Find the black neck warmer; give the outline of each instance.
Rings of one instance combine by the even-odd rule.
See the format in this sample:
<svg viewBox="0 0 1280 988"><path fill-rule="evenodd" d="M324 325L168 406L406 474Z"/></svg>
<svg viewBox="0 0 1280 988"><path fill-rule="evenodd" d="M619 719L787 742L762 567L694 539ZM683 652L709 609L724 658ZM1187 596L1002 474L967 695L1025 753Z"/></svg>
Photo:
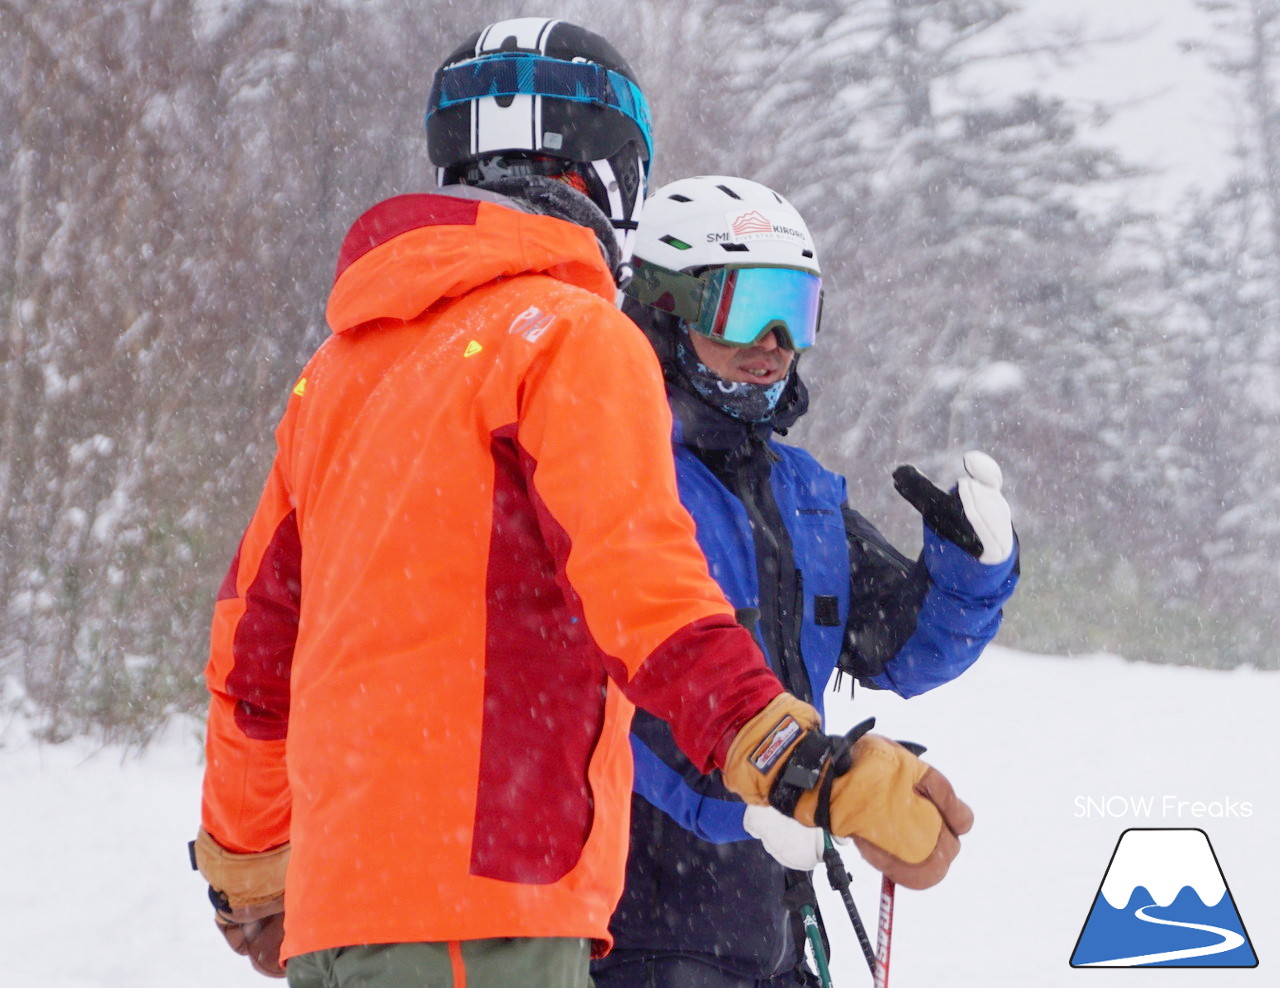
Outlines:
<svg viewBox="0 0 1280 988"><path fill-rule="evenodd" d="M610 220L589 198L558 179L545 176L509 176L478 182L475 186L521 201L537 212L555 217L592 230L595 234L603 255L616 282L620 281L628 266L621 263L620 253Z"/></svg>

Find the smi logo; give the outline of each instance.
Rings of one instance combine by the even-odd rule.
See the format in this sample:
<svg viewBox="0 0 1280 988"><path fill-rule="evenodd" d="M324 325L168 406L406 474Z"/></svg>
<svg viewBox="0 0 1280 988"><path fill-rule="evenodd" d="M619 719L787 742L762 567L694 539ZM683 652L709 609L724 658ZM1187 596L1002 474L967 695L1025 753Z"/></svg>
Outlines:
<svg viewBox="0 0 1280 988"><path fill-rule="evenodd" d="M1120 837L1071 958L1071 967L1257 967L1258 961L1207 835L1199 829L1128 829Z"/></svg>

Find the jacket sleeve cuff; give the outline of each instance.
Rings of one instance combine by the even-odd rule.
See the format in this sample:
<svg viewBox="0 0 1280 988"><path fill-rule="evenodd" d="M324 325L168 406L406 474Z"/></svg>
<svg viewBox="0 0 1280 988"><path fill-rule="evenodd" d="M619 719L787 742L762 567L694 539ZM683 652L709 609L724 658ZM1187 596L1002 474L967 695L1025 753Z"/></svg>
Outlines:
<svg viewBox="0 0 1280 988"><path fill-rule="evenodd" d="M678 746L702 773L722 764L740 728L784 689L767 665L749 632L735 621L731 614L706 616L683 627L651 653L623 691L633 702L669 723Z"/></svg>
<svg viewBox="0 0 1280 988"><path fill-rule="evenodd" d="M1018 581L1020 565L1020 547L1015 533L1014 550L1009 559L999 564L984 564L954 543L942 538L925 525L924 533L923 558L930 577L935 586L986 606L999 606L1011 596Z"/></svg>

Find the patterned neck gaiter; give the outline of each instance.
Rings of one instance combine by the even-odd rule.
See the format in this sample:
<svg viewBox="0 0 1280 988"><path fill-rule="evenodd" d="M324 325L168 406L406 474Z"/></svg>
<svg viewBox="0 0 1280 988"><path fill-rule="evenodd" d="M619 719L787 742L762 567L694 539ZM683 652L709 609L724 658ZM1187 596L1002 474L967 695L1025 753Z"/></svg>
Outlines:
<svg viewBox="0 0 1280 988"><path fill-rule="evenodd" d="M676 345L676 360L679 370L689 382L696 394L729 416L744 422L755 423L766 421L771 417L786 387L788 377L770 385L726 381L699 361L689 338L689 328L682 323Z"/></svg>

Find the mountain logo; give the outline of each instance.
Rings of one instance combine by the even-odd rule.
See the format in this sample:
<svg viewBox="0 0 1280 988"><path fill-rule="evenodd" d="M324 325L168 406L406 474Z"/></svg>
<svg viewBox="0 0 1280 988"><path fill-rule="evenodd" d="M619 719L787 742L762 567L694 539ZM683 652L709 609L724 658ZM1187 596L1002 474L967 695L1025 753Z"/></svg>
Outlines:
<svg viewBox="0 0 1280 988"><path fill-rule="evenodd" d="M752 210L730 217L730 227L733 234L740 238L750 234L770 234L773 229L772 223L761 213L757 210Z"/></svg>
<svg viewBox="0 0 1280 988"><path fill-rule="evenodd" d="M1193 967L1254 968L1259 963L1206 832L1198 829L1133 829L1122 832L1069 962L1073 968Z"/></svg>

